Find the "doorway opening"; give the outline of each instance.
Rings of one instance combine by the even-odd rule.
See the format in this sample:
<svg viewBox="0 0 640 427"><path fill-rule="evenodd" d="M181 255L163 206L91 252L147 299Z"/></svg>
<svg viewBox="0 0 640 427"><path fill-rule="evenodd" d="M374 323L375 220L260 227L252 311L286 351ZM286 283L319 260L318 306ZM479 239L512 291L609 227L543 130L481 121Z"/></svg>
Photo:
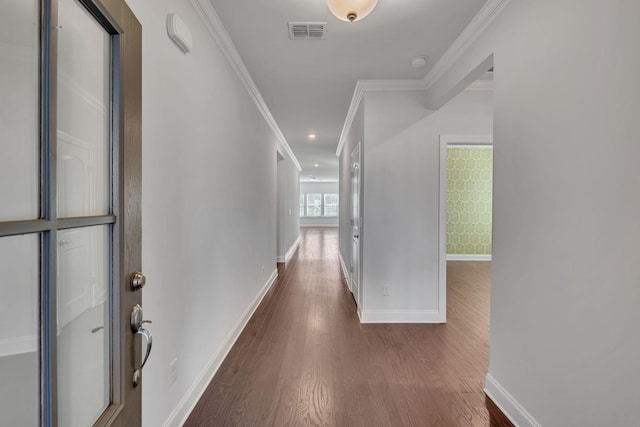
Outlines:
<svg viewBox="0 0 640 427"><path fill-rule="evenodd" d="M454 280L466 280L459 276L468 276L479 283L477 290L488 298L492 248L493 164L493 137L489 135L440 135L440 281L441 297L440 306L446 310L446 299L449 276L455 275Z"/></svg>
<svg viewBox="0 0 640 427"><path fill-rule="evenodd" d="M489 315L490 278L492 254L493 206L493 83L494 79L493 56L490 56L462 81L468 82L475 77L461 92L449 101L449 107L458 113L450 126L452 130L468 131L440 135L439 160L440 167L439 188L439 232L438 301L440 322L447 323L448 276L451 271L460 272L476 270L469 280L486 281L476 289L471 288L467 292L481 291L484 296L487 324Z"/></svg>

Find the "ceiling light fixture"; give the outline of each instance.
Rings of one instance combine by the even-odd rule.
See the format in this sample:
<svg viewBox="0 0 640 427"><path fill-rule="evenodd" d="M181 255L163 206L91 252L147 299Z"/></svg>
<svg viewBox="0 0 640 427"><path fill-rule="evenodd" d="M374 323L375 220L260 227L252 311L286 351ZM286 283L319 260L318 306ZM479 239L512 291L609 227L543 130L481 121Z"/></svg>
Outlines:
<svg viewBox="0 0 640 427"><path fill-rule="evenodd" d="M316 163L312 166L316 167L319 167L319 164Z"/></svg>
<svg viewBox="0 0 640 427"><path fill-rule="evenodd" d="M314 139L318 136L317 135L312 133L310 134L308 134L308 138L313 140Z"/></svg>
<svg viewBox="0 0 640 427"><path fill-rule="evenodd" d="M422 56L416 56L412 58L411 58L410 62L412 67L415 68L420 68L425 66L427 62L426 57L421 55Z"/></svg>
<svg viewBox="0 0 640 427"><path fill-rule="evenodd" d="M371 13L378 3L378 0L326 0L327 5L331 12L340 20L352 22L361 20Z"/></svg>

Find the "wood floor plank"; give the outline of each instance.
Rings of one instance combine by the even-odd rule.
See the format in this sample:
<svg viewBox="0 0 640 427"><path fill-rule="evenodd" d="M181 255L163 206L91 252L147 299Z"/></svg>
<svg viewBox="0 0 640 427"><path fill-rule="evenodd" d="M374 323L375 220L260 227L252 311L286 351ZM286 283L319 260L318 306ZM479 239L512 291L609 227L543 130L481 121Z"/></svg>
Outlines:
<svg viewBox="0 0 640 427"><path fill-rule="evenodd" d="M336 229L303 229L300 247L290 262L278 266L279 278L265 297L184 425L189 427L230 426L255 427L278 426L384 426L490 426L483 390L488 363L490 262L451 262L447 263L448 283L448 323L444 325L406 324L360 324L353 299L342 276L338 256L338 235Z"/></svg>

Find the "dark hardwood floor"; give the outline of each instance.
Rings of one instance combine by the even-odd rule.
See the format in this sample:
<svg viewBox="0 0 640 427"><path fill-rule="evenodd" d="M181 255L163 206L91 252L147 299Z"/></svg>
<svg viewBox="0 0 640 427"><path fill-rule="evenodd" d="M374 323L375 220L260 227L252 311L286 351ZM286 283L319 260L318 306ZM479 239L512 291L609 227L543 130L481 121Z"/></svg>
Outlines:
<svg viewBox="0 0 640 427"><path fill-rule="evenodd" d="M449 262L448 267L448 323L444 325L414 324L359 324L354 302L342 277L338 256L338 235L336 229L303 229L301 245L296 255L280 272L279 278L262 302L188 419L186 426L478 426L489 426L489 417L483 392L484 378L488 368L488 342L490 262Z"/></svg>

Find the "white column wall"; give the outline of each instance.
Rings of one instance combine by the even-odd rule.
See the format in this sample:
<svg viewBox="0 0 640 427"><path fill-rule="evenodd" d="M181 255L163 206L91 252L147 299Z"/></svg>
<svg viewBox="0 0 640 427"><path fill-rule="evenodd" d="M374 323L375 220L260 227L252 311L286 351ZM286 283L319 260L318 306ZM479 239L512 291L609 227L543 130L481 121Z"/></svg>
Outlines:
<svg viewBox="0 0 640 427"><path fill-rule="evenodd" d="M519 425L569 426L640 425L640 340L637 329L640 324L640 273L637 266L640 255L640 199L637 195L640 182L640 143L640 88L639 79L640 2L629 0L542 0L538 1L512 0L482 35L473 42L429 93L426 102L435 107L447 99L455 85L492 54L495 67L494 198L494 225L491 315L490 362L487 390Z"/></svg>

